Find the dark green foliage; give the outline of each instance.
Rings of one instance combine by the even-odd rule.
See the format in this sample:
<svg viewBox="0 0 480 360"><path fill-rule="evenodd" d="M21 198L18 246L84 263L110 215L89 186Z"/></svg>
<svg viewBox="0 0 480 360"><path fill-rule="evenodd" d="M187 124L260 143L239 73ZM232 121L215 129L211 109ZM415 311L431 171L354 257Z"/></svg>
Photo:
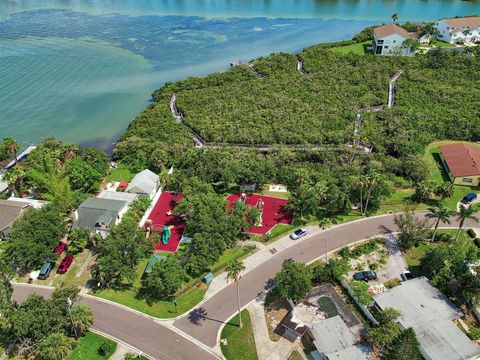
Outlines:
<svg viewBox="0 0 480 360"><path fill-rule="evenodd" d="M6 250L6 256L12 263L19 272L25 272L35 267L40 265L52 255L52 250L58 245L59 241L66 232L66 225L64 221L64 217L56 207L52 205L48 205L38 210L31 209L27 210L24 215L18 220L14 224Z"/></svg>
<svg viewBox="0 0 480 360"><path fill-rule="evenodd" d="M114 346L111 341L109 341L105 340L99 347L98 350L98 354L102 356L105 356L113 351L113 346Z"/></svg>
<svg viewBox="0 0 480 360"><path fill-rule="evenodd" d="M151 273L146 276L142 283L142 287L140 291L141 296L145 297L147 301L152 302L171 299L179 289L185 276L185 271L175 256L169 256L154 265Z"/></svg>
<svg viewBox="0 0 480 360"><path fill-rule="evenodd" d="M150 245L144 234L143 230L138 227L138 221L133 217L126 214L120 223L112 228L106 239L101 239L97 245L98 249L98 255L96 264L92 271L93 277L100 282L103 287L119 286L124 281L130 282L134 280L135 276L135 268L141 258L145 256Z"/></svg>
<svg viewBox="0 0 480 360"><path fill-rule="evenodd" d="M35 360L62 360L67 358L69 353L75 346L75 340L61 333L51 333L38 344L35 349Z"/></svg>
<svg viewBox="0 0 480 360"><path fill-rule="evenodd" d="M68 240L69 238L68 252L72 254L76 254L82 252L88 243L90 236L90 232L88 229L84 228L75 228L69 235Z"/></svg>
<svg viewBox="0 0 480 360"><path fill-rule="evenodd" d="M28 352L33 346L35 351L39 351L39 359L53 359L54 348L60 338L65 340L65 348L59 348L58 351L69 353L73 341L71 338L74 334L73 326L68 312L68 306L67 299L71 300L73 305L71 309L75 324L82 324L81 332L86 331L93 322L93 318L90 310L85 306L80 306L74 305L78 298L79 289L75 287L66 287L54 289L51 299L46 299L36 294L32 294L23 302L16 306L11 306L11 309L3 314L3 319L7 325L7 336L16 339L16 344L20 353ZM35 346L38 342L43 343L45 340L46 344L39 347Z"/></svg>
<svg viewBox="0 0 480 360"><path fill-rule="evenodd" d="M290 299L296 302L304 298L312 287L312 270L303 263L298 263L289 260L285 260L282 265L282 270L275 275L275 282L279 292L283 299Z"/></svg>
<svg viewBox="0 0 480 360"><path fill-rule="evenodd" d="M317 265L312 269L312 281L314 285L319 285L330 282L334 280L330 266L324 263L321 263Z"/></svg>
<svg viewBox="0 0 480 360"><path fill-rule="evenodd" d="M391 343L387 346L385 351L380 360L421 360L424 358L421 354L419 346L420 346L415 333L412 328L408 328L400 333L397 337L395 337Z"/></svg>
<svg viewBox="0 0 480 360"><path fill-rule="evenodd" d="M368 293L368 289L369 287L367 283L363 281L359 281L353 280L350 283L350 288L354 291L356 299L362 304L366 306L367 305L372 301L372 296Z"/></svg>
<svg viewBox="0 0 480 360"><path fill-rule="evenodd" d="M103 174L98 172L88 163L79 157L75 157L67 162L64 167L65 175L69 178L71 186L73 190L80 190L83 192L91 192L98 189L97 182L101 179Z"/></svg>
<svg viewBox="0 0 480 360"><path fill-rule="evenodd" d="M461 304L466 302L473 303L479 298L480 292L480 278L478 275L479 269L475 266L473 268L477 274L472 273L469 264L474 264L478 262L480 255L478 248L470 241L458 240L449 244L433 247L427 251L421 260L420 265L423 274L431 280L435 286L452 299Z"/></svg>
<svg viewBox="0 0 480 360"><path fill-rule="evenodd" d="M400 325L395 321L401 314L396 310L392 308L387 308L383 311L381 311L375 316L379 324L375 326L369 327L367 334L367 340L369 344L381 351L385 350L392 342L396 337L400 335L401 331Z"/></svg>
<svg viewBox="0 0 480 360"><path fill-rule="evenodd" d="M207 270L208 266L215 262L225 249L234 246L241 233L250 227L253 222L258 216L257 212L244 204L238 203L234 204L234 208L227 213L227 204L224 196L216 194L211 186L203 183L195 178L189 180L189 185L184 187L184 196L175 209L175 213L185 217L188 235L194 238L182 255L181 261L185 266L188 273L197 276Z"/></svg>

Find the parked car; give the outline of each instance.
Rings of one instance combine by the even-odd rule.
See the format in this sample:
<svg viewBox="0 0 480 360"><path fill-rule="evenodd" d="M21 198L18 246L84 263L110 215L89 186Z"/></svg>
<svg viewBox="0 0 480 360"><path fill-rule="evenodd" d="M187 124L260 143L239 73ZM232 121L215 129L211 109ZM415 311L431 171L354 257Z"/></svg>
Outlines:
<svg viewBox="0 0 480 360"><path fill-rule="evenodd" d="M477 198L477 194L473 193L468 193L468 194L464 196L460 202L467 205L468 204L469 204L474 200Z"/></svg>
<svg viewBox="0 0 480 360"><path fill-rule="evenodd" d="M55 265L55 262L51 260L47 260L42 266L39 273L38 278L39 279L43 280L48 278L51 272Z"/></svg>
<svg viewBox="0 0 480 360"><path fill-rule="evenodd" d="M377 275L375 271L361 271L353 274L353 279L359 281L365 281L367 282L371 280L375 280L377 279Z"/></svg>
<svg viewBox="0 0 480 360"><path fill-rule="evenodd" d="M290 235L290 237L292 240L296 240L306 235L307 233L306 229L305 228L301 228L296 230Z"/></svg>
<svg viewBox="0 0 480 360"><path fill-rule="evenodd" d="M413 279L413 277L411 273L409 272L411 271L405 271L401 273L400 276L401 281L406 281L412 279Z"/></svg>
<svg viewBox="0 0 480 360"><path fill-rule="evenodd" d="M61 262L57 270L57 273L62 274L63 274L68 270L72 263L74 259L73 255L69 254L65 256Z"/></svg>
<svg viewBox="0 0 480 360"><path fill-rule="evenodd" d="M54 253L55 253L59 255L61 255L67 248L67 244L66 244L62 242L55 248Z"/></svg>

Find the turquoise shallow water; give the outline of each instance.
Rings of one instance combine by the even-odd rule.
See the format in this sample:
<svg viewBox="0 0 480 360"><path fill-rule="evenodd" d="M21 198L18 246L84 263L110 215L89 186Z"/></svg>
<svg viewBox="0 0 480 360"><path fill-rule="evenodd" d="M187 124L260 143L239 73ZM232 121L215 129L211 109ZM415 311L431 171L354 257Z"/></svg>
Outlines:
<svg viewBox="0 0 480 360"><path fill-rule="evenodd" d="M202 75L227 68L229 62L238 58L244 61L276 51L294 51L315 43L349 38L365 26L388 21L392 12L397 12L402 20L430 20L446 16L480 13L480 2L407 0L401 1L360 0L315 1L307 0L176 0L109 1L91 0L0 0L0 136L15 136L24 144L52 135L79 143L109 143L147 103L151 92L165 82L193 75Z"/></svg>

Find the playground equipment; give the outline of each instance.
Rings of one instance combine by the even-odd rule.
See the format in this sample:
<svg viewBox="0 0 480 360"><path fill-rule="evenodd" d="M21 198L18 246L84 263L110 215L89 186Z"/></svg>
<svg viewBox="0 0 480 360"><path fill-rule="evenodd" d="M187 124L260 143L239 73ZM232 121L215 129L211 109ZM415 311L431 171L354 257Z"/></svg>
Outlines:
<svg viewBox="0 0 480 360"><path fill-rule="evenodd" d="M246 203L246 193L242 192L240 197L240 201L243 201L241 202Z"/></svg>
<svg viewBox="0 0 480 360"><path fill-rule="evenodd" d="M170 238L170 230L168 226L164 226L162 230L161 238L161 242L165 245L169 243L168 242Z"/></svg>

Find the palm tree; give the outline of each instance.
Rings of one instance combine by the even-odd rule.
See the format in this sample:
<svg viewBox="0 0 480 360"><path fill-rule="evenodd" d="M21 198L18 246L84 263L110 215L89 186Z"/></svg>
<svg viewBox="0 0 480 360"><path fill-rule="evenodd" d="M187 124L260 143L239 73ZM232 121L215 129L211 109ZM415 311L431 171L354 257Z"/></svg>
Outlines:
<svg viewBox="0 0 480 360"><path fill-rule="evenodd" d="M239 326L241 329L243 325L242 323L241 314L239 286L239 282L241 278L241 272L246 269L245 268L244 264L236 259L231 262L231 263L227 268L227 279L230 280L234 280L237 285L237 300L238 310L239 322Z"/></svg>
<svg viewBox="0 0 480 360"><path fill-rule="evenodd" d="M432 237L431 242L434 242L438 227L441 221L442 222L448 224L450 224L450 218L454 213L455 212L449 210L445 207L443 202L440 202L436 208L430 208L428 209L429 213L425 214L427 218L436 219L435 224L435 225Z"/></svg>
<svg viewBox="0 0 480 360"><path fill-rule="evenodd" d="M8 153L15 159L15 164L17 161L17 153L19 149L19 147L18 143L15 138L11 137L5 137L3 140L5 147L6 148Z"/></svg>
<svg viewBox="0 0 480 360"><path fill-rule="evenodd" d="M466 207L460 206L460 211L458 214L457 220L459 223L459 227L455 238L455 242L457 240L466 220L468 219L477 222L479 221L479 218L475 215L475 211L474 208L470 207Z"/></svg>
<svg viewBox="0 0 480 360"><path fill-rule="evenodd" d="M393 24L394 22L395 24L398 19L398 15L397 13L393 13L391 17Z"/></svg>
<svg viewBox="0 0 480 360"><path fill-rule="evenodd" d="M447 181L442 184L435 189L435 195L440 196L443 201L445 198L449 198L453 196L454 190L453 183Z"/></svg>
<svg viewBox="0 0 480 360"><path fill-rule="evenodd" d="M10 170L4 173L3 178L3 180L7 183L10 195L16 195L16 187L18 179L17 174L13 169Z"/></svg>

